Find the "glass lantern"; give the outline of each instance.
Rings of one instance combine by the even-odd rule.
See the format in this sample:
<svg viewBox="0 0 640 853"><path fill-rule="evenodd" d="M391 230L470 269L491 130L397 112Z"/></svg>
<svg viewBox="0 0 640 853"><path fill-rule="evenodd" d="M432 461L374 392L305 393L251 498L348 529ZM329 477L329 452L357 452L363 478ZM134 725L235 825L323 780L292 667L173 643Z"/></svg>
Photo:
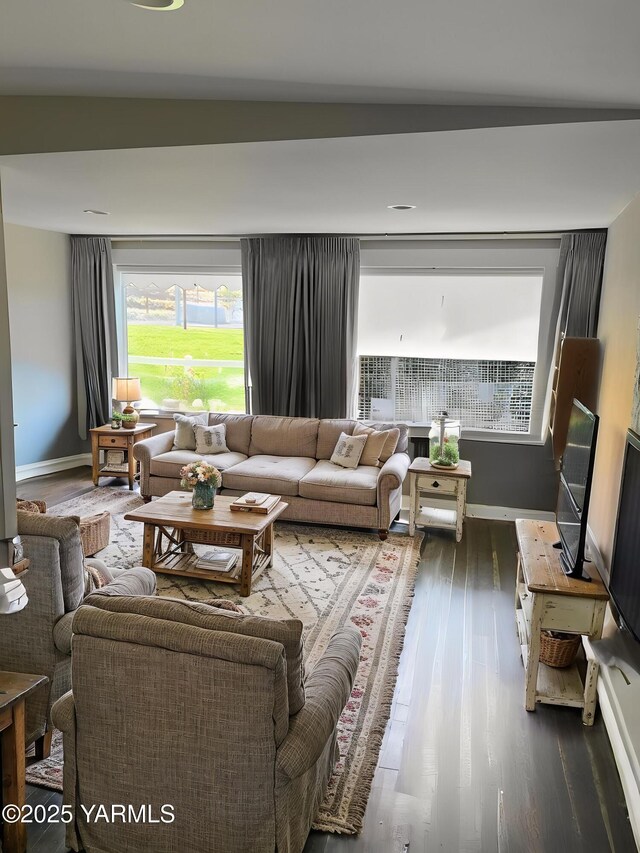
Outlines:
<svg viewBox="0 0 640 853"><path fill-rule="evenodd" d="M459 462L459 442L461 433L460 422L448 418L448 412L441 411L432 422L429 434L429 460L434 467L455 468Z"/></svg>

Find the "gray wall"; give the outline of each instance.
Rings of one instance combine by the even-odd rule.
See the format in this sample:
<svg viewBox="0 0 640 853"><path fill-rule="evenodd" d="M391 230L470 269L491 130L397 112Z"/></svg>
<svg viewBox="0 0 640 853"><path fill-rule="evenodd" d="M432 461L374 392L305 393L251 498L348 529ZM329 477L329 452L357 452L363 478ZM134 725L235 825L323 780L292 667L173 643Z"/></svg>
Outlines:
<svg viewBox="0 0 640 853"><path fill-rule="evenodd" d="M11 360L5 253L2 207L2 196L0 190L0 567L7 565L9 554L6 543L1 540L15 537L17 531L15 495L14 431L13 426Z"/></svg>
<svg viewBox="0 0 640 853"><path fill-rule="evenodd" d="M14 419L19 425L15 432L16 466L75 455L88 449L78 436L75 368L74 364L70 266L70 243L68 235L5 224L5 235L13 388Z"/></svg>

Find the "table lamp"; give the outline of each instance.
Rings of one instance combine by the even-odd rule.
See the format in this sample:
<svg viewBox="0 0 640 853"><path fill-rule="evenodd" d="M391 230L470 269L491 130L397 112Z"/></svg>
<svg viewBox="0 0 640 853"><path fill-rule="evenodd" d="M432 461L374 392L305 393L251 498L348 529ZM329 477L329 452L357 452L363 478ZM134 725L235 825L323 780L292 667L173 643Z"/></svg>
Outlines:
<svg viewBox="0 0 640 853"><path fill-rule="evenodd" d="M136 377L114 377L112 385L112 395L113 399L119 402L123 402L127 404L121 413L125 415L134 417L126 419L135 425L139 419L139 415L131 404L134 401L138 401L142 398L141 390L140 379Z"/></svg>

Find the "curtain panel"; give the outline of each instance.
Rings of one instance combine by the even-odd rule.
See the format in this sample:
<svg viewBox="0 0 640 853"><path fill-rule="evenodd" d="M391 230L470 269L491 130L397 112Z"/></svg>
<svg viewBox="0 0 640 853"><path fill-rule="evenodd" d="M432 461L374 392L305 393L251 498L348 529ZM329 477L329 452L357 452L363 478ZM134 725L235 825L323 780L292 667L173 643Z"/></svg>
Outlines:
<svg viewBox="0 0 640 853"><path fill-rule="evenodd" d="M90 428L107 423L111 415L111 379L118 367L115 301L110 239L102 237L71 236L71 249L72 295L75 339L79 433L82 438L86 438Z"/></svg>
<svg viewBox="0 0 640 853"><path fill-rule="evenodd" d="M360 261L359 241L354 238L327 236L271 236L246 238L241 240L245 323L245 351L251 386L250 410L255 414L328 418L342 418L355 414L357 365L356 358L357 315Z"/></svg>
<svg viewBox="0 0 640 853"><path fill-rule="evenodd" d="M570 233L562 235L558 270L558 277L562 295L559 322L560 334L569 337L596 337L607 234L604 230L591 232Z"/></svg>

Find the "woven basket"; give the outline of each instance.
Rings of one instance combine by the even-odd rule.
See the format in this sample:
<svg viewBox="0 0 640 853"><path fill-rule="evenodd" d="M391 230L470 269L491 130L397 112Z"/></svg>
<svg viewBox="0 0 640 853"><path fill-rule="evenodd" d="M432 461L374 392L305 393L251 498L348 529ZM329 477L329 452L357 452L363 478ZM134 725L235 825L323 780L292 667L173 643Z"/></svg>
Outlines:
<svg viewBox="0 0 640 853"><path fill-rule="evenodd" d="M92 556L99 551L108 546L110 538L110 521L111 519L109 511L105 511L97 515L81 518L80 523L80 533L83 551L85 557Z"/></svg>
<svg viewBox="0 0 640 853"><path fill-rule="evenodd" d="M561 637L555 636L549 631L542 631L539 660L546 665L556 668L562 668L570 666L573 662L581 645L581 635L564 635Z"/></svg>

